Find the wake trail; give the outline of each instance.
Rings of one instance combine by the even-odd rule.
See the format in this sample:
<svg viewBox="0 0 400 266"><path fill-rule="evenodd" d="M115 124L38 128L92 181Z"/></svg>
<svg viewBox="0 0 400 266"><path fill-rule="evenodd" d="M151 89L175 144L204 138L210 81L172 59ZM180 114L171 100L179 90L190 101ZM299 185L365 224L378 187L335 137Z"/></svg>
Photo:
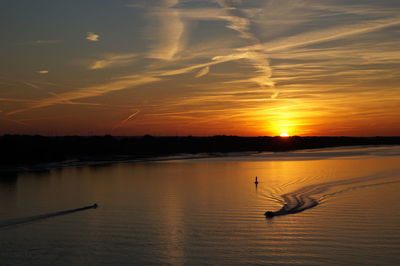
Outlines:
<svg viewBox="0 0 400 266"><path fill-rule="evenodd" d="M262 190L264 190L261 194L263 197L280 204L285 204L285 201L281 198L282 196L280 195L285 188L292 185L305 182L306 181L310 179L306 177L303 178L294 180L294 181L287 182L282 184L282 185L271 187L264 189Z"/></svg>
<svg viewBox="0 0 400 266"><path fill-rule="evenodd" d="M284 202L283 207L277 211L268 211L264 214L267 218L271 218L275 216L299 213L303 211L314 207L320 204L321 201L330 196L349 191L356 188L363 188L375 185L380 185L396 183L400 181L383 182L381 183L365 185L355 186L332 193L327 194L323 196L318 200L311 196L321 194L335 187L349 185L371 181L396 177L400 177L400 169L394 169L392 170L384 171L366 176L335 181L311 185L306 186L289 193L281 195Z"/></svg>
<svg viewBox="0 0 400 266"><path fill-rule="evenodd" d="M342 190L327 194L324 195L318 200L320 204L321 204L327 201L325 200L330 197L335 196L340 194L358 189L365 188L380 186L384 185L395 184L400 183L400 180L396 180L398 181L392 181L377 183L370 184L364 185L353 186Z"/></svg>
<svg viewBox="0 0 400 266"><path fill-rule="evenodd" d="M61 211L50 213L33 216L26 217L22 218L8 220L4 221L0 221L0 229L3 228L7 227L21 224L35 221L53 217L64 215L81 211L92 209L96 209L98 207L97 203L92 205L79 208Z"/></svg>

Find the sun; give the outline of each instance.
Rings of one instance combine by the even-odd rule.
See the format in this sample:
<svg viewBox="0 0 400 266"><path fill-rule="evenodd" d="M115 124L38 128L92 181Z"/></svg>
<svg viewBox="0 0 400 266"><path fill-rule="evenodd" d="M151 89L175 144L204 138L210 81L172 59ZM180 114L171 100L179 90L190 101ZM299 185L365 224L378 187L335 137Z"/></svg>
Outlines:
<svg viewBox="0 0 400 266"><path fill-rule="evenodd" d="M280 134L280 137L289 137L289 134L285 132L284 132Z"/></svg>

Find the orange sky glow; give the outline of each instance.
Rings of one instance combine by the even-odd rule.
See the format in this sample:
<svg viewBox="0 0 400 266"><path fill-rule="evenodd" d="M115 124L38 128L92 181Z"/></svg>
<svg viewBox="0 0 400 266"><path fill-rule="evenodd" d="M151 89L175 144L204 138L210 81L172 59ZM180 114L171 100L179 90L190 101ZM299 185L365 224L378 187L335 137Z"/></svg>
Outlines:
<svg viewBox="0 0 400 266"><path fill-rule="evenodd" d="M282 134L306 136L400 136L400 49L400 3L381 1L342 0L266 1L185 0L70 2L65 3L41 0L22 5L16 1L7 1L0 11L2 41L0 45L0 134L87 135L187 135L202 136L209 135L276 136Z"/></svg>

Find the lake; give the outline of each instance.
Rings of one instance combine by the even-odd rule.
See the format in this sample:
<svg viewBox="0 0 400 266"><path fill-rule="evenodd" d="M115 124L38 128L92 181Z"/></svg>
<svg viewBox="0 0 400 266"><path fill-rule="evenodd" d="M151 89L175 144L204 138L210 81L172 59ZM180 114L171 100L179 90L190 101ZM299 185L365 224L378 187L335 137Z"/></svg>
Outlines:
<svg viewBox="0 0 400 266"><path fill-rule="evenodd" d="M107 165L69 167L15 174L7 173L0 178L0 226L0 265L144 265L162 264L181 265L243 265L248 264L271 265L397 265L400 260L400 146L380 147L353 147L310 150L282 153L232 154L228 156L192 159L182 157L159 161L118 163ZM288 210L305 206L304 211L268 218L263 214L267 211L279 211L285 203ZM55 212L87 206L98 203L98 208L60 215ZM28 222L29 218L52 213L56 215ZM316 206L306 205L311 200L317 202ZM255 185L255 175L260 183Z"/></svg>

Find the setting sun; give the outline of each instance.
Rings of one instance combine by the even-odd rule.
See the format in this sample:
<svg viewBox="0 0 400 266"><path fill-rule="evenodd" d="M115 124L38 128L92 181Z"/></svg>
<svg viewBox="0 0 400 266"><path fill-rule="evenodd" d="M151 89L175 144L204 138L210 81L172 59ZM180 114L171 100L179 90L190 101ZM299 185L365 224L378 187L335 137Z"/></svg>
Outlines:
<svg viewBox="0 0 400 266"><path fill-rule="evenodd" d="M289 137L289 134L284 132L285 133L281 133L280 136L281 137Z"/></svg>

